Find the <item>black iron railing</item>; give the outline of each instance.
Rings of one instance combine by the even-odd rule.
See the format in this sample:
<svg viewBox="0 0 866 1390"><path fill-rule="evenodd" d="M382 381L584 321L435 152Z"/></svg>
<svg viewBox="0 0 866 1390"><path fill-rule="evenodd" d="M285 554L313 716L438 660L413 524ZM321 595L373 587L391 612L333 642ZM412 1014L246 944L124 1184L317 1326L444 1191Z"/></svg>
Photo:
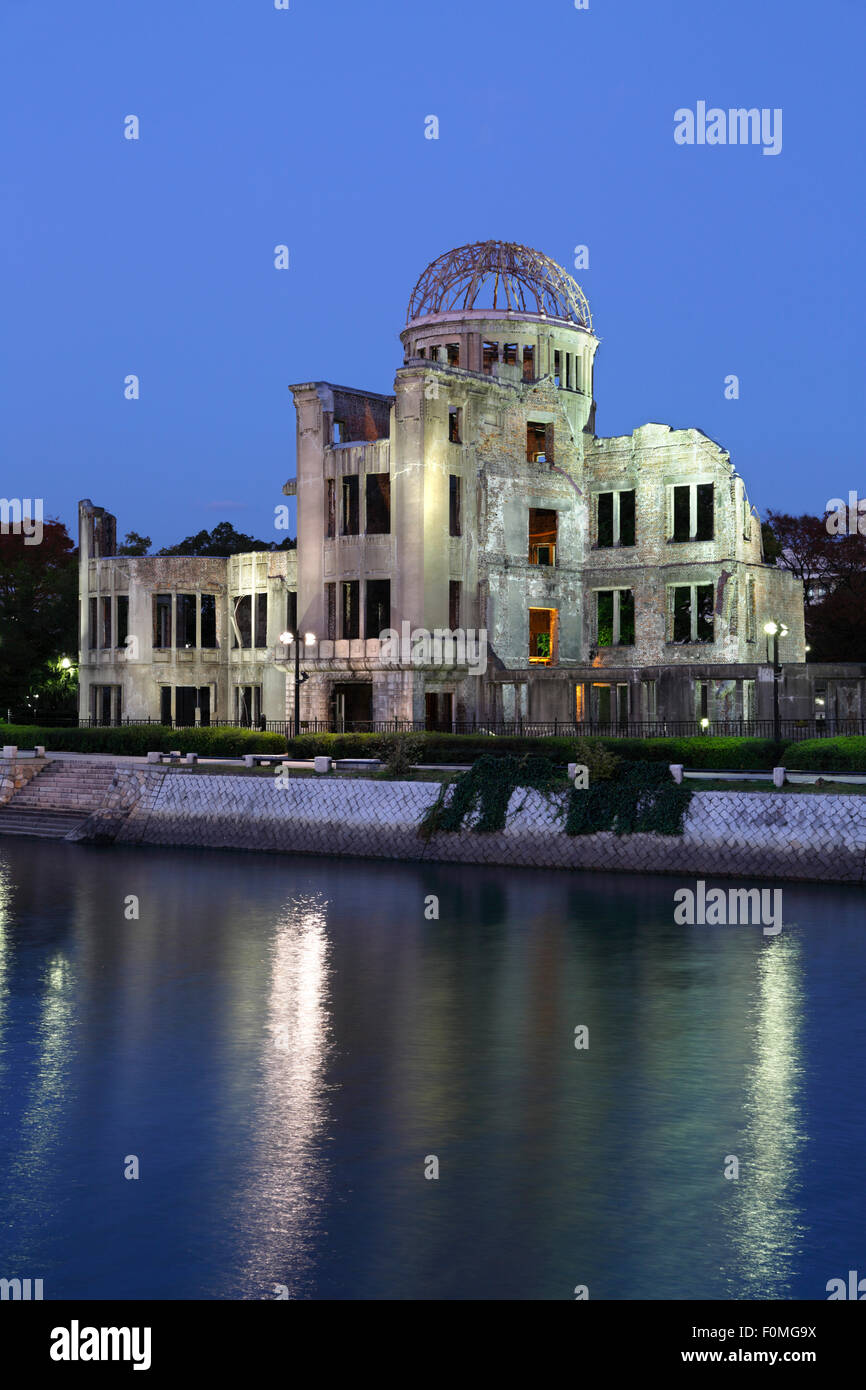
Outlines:
<svg viewBox="0 0 866 1390"><path fill-rule="evenodd" d="M713 736L774 738L773 719L757 720L712 721L706 726L695 720L668 720L607 722L550 720L544 721L525 719L498 721L479 719L443 724L399 719L373 721L301 720L301 734L340 733L409 733L432 732L521 738L558 737L644 738ZM866 736L866 718L827 719L823 720L780 720L781 740L789 742L815 738L854 735ZM116 721L27 714L12 718L12 724L87 728L120 727L168 727L179 729L196 727L193 723L167 722L159 719L123 719ZM200 727L223 728L246 728L292 736L293 726L290 720L261 720L255 723L212 719Z"/></svg>

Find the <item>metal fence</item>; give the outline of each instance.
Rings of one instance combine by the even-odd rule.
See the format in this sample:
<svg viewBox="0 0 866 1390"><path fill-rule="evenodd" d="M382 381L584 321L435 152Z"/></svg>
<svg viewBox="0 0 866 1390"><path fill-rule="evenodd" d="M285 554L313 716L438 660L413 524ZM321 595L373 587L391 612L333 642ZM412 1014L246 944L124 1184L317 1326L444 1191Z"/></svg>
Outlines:
<svg viewBox="0 0 866 1390"><path fill-rule="evenodd" d="M697 721L630 721L613 723L520 720L506 721L455 721L448 724L395 719L386 721L301 720L301 734L344 733L372 733L383 734L432 732L521 738L554 737L647 738L712 736L774 738L774 720L712 721L704 727ZM167 724L158 719L122 719L118 721L104 721L63 716L42 716L38 719L30 714L11 719L13 724L81 728L126 727L168 727L178 729L196 727L256 729L292 737L294 728L291 720L264 720L254 723L214 719L200 726L175 722ZM827 719L814 721L781 719L780 725L781 738L786 742L845 735L866 735L866 718Z"/></svg>

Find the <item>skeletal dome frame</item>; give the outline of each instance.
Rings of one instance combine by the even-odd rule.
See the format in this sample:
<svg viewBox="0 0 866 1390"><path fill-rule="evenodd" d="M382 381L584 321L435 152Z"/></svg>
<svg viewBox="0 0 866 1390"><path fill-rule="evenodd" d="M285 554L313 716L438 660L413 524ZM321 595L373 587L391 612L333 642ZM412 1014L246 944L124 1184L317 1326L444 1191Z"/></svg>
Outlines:
<svg viewBox="0 0 866 1390"><path fill-rule="evenodd" d="M569 321L591 332L592 322L589 306L583 291L569 274L553 260L537 251L519 244L497 241L485 241L466 245L443 254L427 266L414 287L407 311L407 323L430 315L474 309L484 286L492 287L492 305L478 305L498 311L532 314Z"/></svg>

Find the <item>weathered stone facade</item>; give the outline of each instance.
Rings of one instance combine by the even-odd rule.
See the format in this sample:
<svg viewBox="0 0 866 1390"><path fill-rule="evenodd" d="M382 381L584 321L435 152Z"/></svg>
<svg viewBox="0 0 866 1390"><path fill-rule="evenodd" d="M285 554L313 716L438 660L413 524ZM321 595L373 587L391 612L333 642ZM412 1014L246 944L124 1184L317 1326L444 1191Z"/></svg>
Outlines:
<svg viewBox="0 0 866 1390"><path fill-rule="evenodd" d="M219 559L116 559L113 517L88 503L81 503L81 715L191 720L192 700L203 719L277 720L294 714L294 685L279 634L288 624L286 596L294 591L306 682L301 688L301 718L344 728L398 720L445 728L515 721L662 726L705 720L713 726L772 718L774 685L765 622L782 623L780 709L783 719L864 716L864 679L860 667L818 672L806 665L802 585L790 573L763 563L759 519L725 450L699 431L649 423L620 438L595 435L594 361L599 344L584 295L564 271L536 252L501 242L453 251L426 269L412 297L392 396L317 381L291 386L297 414L297 475L282 490L298 499L298 550ZM256 610L263 593L268 609L240 643L235 618L240 600ZM139 643L127 661L117 642L121 598L128 598L129 632ZM202 640L203 601L216 605L209 646ZM170 619L173 640L158 642L155 635Z"/></svg>

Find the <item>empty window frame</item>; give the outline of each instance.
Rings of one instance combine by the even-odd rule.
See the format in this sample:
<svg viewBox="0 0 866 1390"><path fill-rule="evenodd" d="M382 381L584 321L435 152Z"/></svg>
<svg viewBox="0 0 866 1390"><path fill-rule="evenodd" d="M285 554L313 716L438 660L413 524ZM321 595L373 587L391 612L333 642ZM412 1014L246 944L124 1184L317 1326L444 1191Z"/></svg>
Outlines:
<svg viewBox="0 0 866 1390"><path fill-rule="evenodd" d="M529 563L533 565L556 565L557 520L557 512L553 509L529 508Z"/></svg>
<svg viewBox="0 0 866 1390"><path fill-rule="evenodd" d="M712 643L714 639L714 584L692 584L672 587L671 609L672 641L679 644L693 642Z"/></svg>
<svg viewBox="0 0 866 1390"><path fill-rule="evenodd" d="M360 585L358 580L341 581L342 639L357 639L360 635L359 612L359 599Z"/></svg>
<svg viewBox="0 0 866 1390"><path fill-rule="evenodd" d="M331 477L326 479L325 500L325 539L333 539L336 534L336 479Z"/></svg>
<svg viewBox="0 0 866 1390"><path fill-rule="evenodd" d="M172 647L172 594L158 593L153 595L153 648L158 649L167 649Z"/></svg>
<svg viewBox="0 0 866 1390"><path fill-rule="evenodd" d="M462 408L455 406L449 406L448 417L448 438L449 442L458 444L462 442Z"/></svg>
<svg viewBox="0 0 866 1390"><path fill-rule="evenodd" d="M482 368L483 374L492 375L494 364L499 362L499 343L484 341L482 348Z"/></svg>
<svg viewBox="0 0 866 1390"><path fill-rule="evenodd" d="M714 485L710 483L673 486L671 539L676 542L712 540L714 531Z"/></svg>
<svg viewBox="0 0 866 1390"><path fill-rule="evenodd" d="M461 581L451 579L449 583L449 628L452 632L460 628L461 624Z"/></svg>
<svg viewBox="0 0 866 1390"><path fill-rule="evenodd" d="M357 475L352 475L341 478L341 489L342 505L341 512L341 534L345 536L354 536L359 534L359 480Z"/></svg>
<svg viewBox="0 0 866 1390"><path fill-rule="evenodd" d="M626 546L634 546L636 542L636 510L634 489L599 493L597 497L596 530L598 548L606 548Z"/></svg>
<svg viewBox="0 0 866 1390"><path fill-rule="evenodd" d="M504 354L503 359L506 364L511 365L518 365L518 343L506 343L504 346Z"/></svg>
<svg viewBox="0 0 866 1390"><path fill-rule="evenodd" d="M379 638L383 632L390 627L390 579L368 579L366 583L365 604L365 638Z"/></svg>
<svg viewBox="0 0 866 1390"><path fill-rule="evenodd" d="M606 683L595 683L592 687L592 710L594 722L599 725L627 725L629 718L629 688L627 683L610 684Z"/></svg>
<svg viewBox="0 0 866 1390"><path fill-rule="evenodd" d="M533 381L535 378L535 350L533 346L528 345L523 347L522 361L524 381Z"/></svg>
<svg viewBox="0 0 866 1390"><path fill-rule="evenodd" d="M250 648L252 641L252 596L248 594L239 597L234 600L234 622L237 630L233 632L233 647Z"/></svg>
<svg viewBox="0 0 866 1390"><path fill-rule="evenodd" d="M178 594L176 601L176 627L177 633L176 644L179 649L190 649L196 647L196 594Z"/></svg>
<svg viewBox="0 0 866 1390"><path fill-rule="evenodd" d="M112 601L110 596L104 596L101 601L102 615L102 635L101 646L105 649L111 648L112 644Z"/></svg>
<svg viewBox="0 0 866 1390"><path fill-rule="evenodd" d="M459 343L450 343L446 344L447 361L449 366L455 367L459 367L460 361L460 344Z"/></svg>
<svg viewBox="0 0 866 1390"><path fill-rule="evenodd" d="M340 444L346 442L346 427L344 422L335 418L332 423L332 431L331 442L334 444Z"/></svg>
<svg viewBox="0 0 866 1390"><path fill-rule="evenodd" d="M548 426L545 422L527 421L526 456L528 462L543 462L548 461L548 447L549 443Z"/></svg>
<svg viewBox="0 0 866 1390"><path fill-rule="evenodd" d="M237 724L247 727L259 726L261 719L261 687L256 685L240 685L235 688L235 717Z"/></svg>
<svg viewBox="0 0 866 1390"><path fill-rule="evenodd" d="M297 591L287 591L286 596L286 630L294 635L297 635Z"/></svg>
<svg viewBox="0 0 866 1390"><path fill-rule="evenodd" d="M560 387L562 383L561 367L562 355L560 351L554 350L554 381L556 386Z"/></svg>
<svg viewBox="0 0 866 1390"><path fill-rule="evenodd" d="M451 474L449 478L449 536L458 537L462 535L462 480L460 476Z"/></svg>
<svg viewBox="0 0 866 1390"><path fill-rule="evenodd" d="M596 625L597 643L598 647L625 646L635 645L635 611L633 591L627 589L597 590L596 603Z"/></svg>
<svg viewBox="0 0 866 1390"><path fill-rule="evenodd" d="M171 726L173 722L172 703L172 687L164 685L160 687L160 721L163 726Z"/></svg>
<svg viewBox="0 0 866 1390"><path fill-rule="evenodd" d="M753 643L757 640L756 598L755 582L753 576L747 576L746 583L746 641Z"/></svg>
<svg viewBox="0 0 866 1390"><path fill-rule="evenodd" d="M216 594L201 594L201 647L212 649L217 648L216 615Z"/></svg>
<svg viewBox="0 0 866 1390"><path fill-rule="evenodd" d="M327 582L325 586L325 600L326 634L327 639L332 641L337 639L337 621L336 582Z"/></svg>
<svg viewBox="0 0 866 1390"><path fill-rule="evenodd" d="M90 597L88 603L88 645L91 650L98 648L98 601L96 597Z"/></svg>
<svg viewBox="0 0 866 1390"><path fill-rule="evenodd" d="M125 648L128 634L129 604L129 595L118 595L116 602L116 631L115 644L117 648Z"/></svg>
<svg viewBox="0 0 866 1390"><path fill-rule="evenodd" d="M257 648L264 648L267 644L267 620L268 598L267 593L257 593L255 597L255 628L253 645Z"/></svg>
<svg viewBox="0 0 866 1390"><path fill-rule="evenodd" d="M556 630L557 610L544 608L529 608L529 659L531 664L552 664L556 657Z"/></svg>
<svg viewBox="0 0 866 1390"><path fill-rule="evenodd" d="M366 530L367 535L390 533L390 473L385 473L366 474L365 483Z"/></svg>

